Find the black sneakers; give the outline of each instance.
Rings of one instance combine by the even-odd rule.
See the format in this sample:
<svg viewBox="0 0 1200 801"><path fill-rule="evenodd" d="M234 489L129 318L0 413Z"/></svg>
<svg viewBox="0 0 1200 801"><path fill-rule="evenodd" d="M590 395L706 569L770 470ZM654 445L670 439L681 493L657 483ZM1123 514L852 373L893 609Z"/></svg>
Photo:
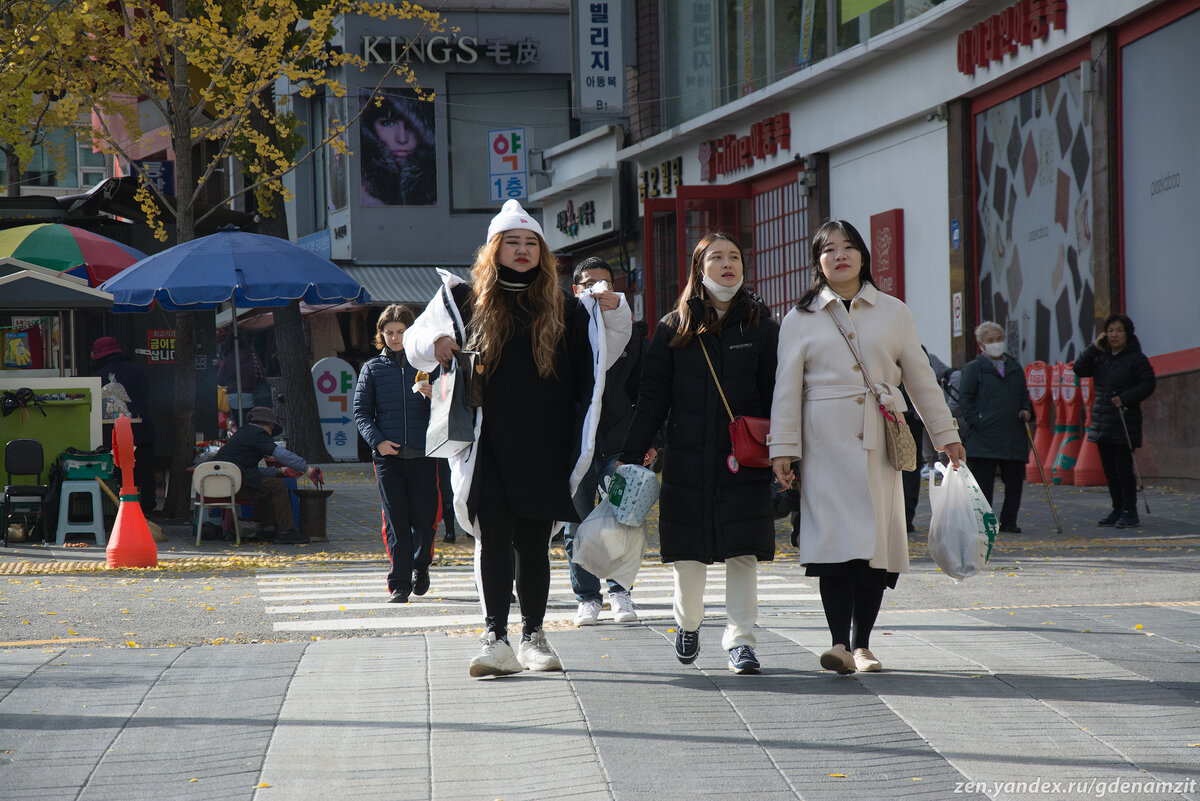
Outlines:
<svg viewBox="0 0 1200 801"><path fill-rule="evenodd" d="M413 576L413 595L421 596L425 595L429 589L430 585L430 578L428 569L415 569Z"/></svg>
<svg viewBox="0 0 1200 801"><path fill-rule="evenodd" d="M1140 521L1137 512L1127 510L1121 512L1115 523L1115 528L1132 528L1140 525Z"/></svg>
<svg viewBox="0 0 1200 801"><path fill-rule="evenodd" d="M1112 512L1098 521L1097 525L1103 527L1115 526L1121 515L1121 512L1117 510L1113 510Z"/></svg>
<svg viewBox="0 0 1200 801"><path fill-rule="evenodd" d="M409 600L409 595L399 590L391 592L388 603L393 603L406 604Z"/></svg>
<svg viewBox="0 0 1200 801"><path fill-rule="evenodd" d="M737 674L756 674L760 672L760 664L752 647L745 645L740 645L729 650L729 670Z"/></svg>
<svg viewBox="0 0 1200 801"><path fill-rule="evenodd" d="M691 631L686 631L679 629L677 633L675 644L676 655L679 661L684 664L690 664L694 662L698 655L700 649L699 630Z"/></svg>

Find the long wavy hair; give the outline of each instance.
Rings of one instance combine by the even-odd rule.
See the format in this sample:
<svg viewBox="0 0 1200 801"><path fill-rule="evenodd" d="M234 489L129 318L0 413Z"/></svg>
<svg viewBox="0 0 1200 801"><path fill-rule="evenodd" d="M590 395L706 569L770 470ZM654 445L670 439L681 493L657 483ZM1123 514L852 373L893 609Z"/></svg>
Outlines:
<svg viewBox="0 0 1200 801"><path fill-rule="evenodd" d="M796 308L802 311L813 312L811 305L816 297L827 284L827 280L820 265L820 256L829 240L835 232L840 232L861 252L863 263L859 275L860 281L876 286L870 270L870 253L866 242L856 228L846 220L836 220L830 219L822 223L811 238L811 264L813 271L813 282L797 303Z"/></svg>
<svg viewBox="0 0 1200 801"><path fill-rule="evenodd" d="M671 315L676 326L676 333L669 343L669 347L676 348L684 347L702 333L719 331L721 327L721 318L717 313L702 282L704 256L710 246L719 241L729 242L737 249L742 261L744 281L746 268L744 250L738 241L730 235L720 232L709 232L702 237L695 247L692 254L688 280L676 303ZM703 316L695 315L689 300L700 299L703 309ZM750 322L755 325L759 322L760 308L756 303Z"/></svg>
<svg viewBox="0 0 1200 801"><path fill-rule="evenodd" d="M477 250L472 270L472 316L467 349L480 351L486 376L491 375L496 368L503 347L513 332L513 325L505 295L509 292L499 285L497 256L504 231L493 237ZM518 294L516 301L534 314L531 329L534 358L540 376L545 378L554 374L554 360L556 348L564 333L563 306L563 293L558 283L558 263L543 238L538 234L540 250L537 276L528 289Z"/></svg>

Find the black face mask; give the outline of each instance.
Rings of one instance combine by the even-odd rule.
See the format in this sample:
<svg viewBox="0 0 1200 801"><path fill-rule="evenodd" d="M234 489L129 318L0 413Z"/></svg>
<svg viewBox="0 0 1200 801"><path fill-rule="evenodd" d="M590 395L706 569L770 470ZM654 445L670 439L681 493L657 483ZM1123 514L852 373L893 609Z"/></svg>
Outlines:
<svg viewBox="0 0 1200 801"><path fill-rule="evenodd" d="M514 291L527 289L535 281L539 271L537 267L524 272L517 271L501 264L497 264L498 282L503 288Z"/></svg>

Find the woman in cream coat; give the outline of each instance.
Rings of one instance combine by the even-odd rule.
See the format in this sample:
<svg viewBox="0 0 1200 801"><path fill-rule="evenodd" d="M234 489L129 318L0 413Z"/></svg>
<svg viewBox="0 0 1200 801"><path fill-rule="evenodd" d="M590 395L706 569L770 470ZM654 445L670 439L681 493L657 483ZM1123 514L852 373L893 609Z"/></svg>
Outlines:
<svg viewBox="0 0 1200 801"><path fill-rule="evenodd" d="M776 479L786 488L795 480L792 463L799 459L803 511L798 538L799 558L809 576L817 576L834 647L820 656L821 667L844 674L882 669L869 648L869 639L886 587L894 588L898 574L909 569L901 474L891 466L886 453L884 418L866 384L854 354L833 318L837 318L853 342L889 412L900 418L907 407L898 387L903 382L936 448L946 451L955 467L965 456L955 422L919 341L912 313L904 303L879 291L871 278L869 251L860 234L849 222L827 220L810 239L815 282L784 319L779 335L778 362L768 442Z"/></svg>

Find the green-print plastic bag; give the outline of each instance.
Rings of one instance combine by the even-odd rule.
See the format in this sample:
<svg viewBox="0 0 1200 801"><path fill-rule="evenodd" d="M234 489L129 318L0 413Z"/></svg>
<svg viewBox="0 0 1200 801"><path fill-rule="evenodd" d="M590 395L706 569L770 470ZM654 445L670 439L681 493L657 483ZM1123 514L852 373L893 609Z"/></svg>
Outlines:
<svg viewBox="0 0 1200 801"><path fill-rule="evenodd" d="M930 474L930 496L932 515L928 540L928 549L936 564L948 575L957 580L962 580L978 573L989 560L997 532L997 519L974 477L965 465L952 469L936 463ZM935 484L935 472L942 474L941 484Z"/></svg>

